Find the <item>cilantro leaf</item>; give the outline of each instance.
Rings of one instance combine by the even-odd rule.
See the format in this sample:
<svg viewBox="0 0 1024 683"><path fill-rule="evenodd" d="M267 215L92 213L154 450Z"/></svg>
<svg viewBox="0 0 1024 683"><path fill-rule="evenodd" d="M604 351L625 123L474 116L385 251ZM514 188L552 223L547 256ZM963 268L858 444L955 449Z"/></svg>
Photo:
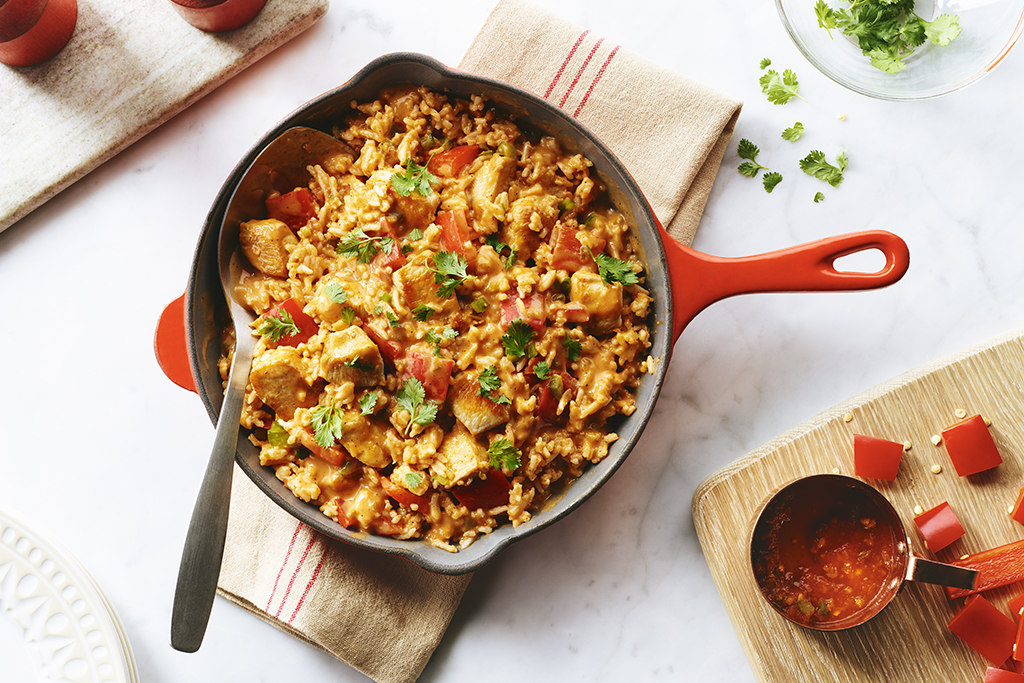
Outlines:
<svg viewBox="0 0 1024 683"><path fill-rule="evenodd" d="M430 173L426 166L420 166L410 157L406 162L404 173L393 173L390 179L391 185L399 195L405 197L410 195L414 190L424 197L429 197L433 192L430 182L440 182L437 177Z"/></svg>
<svg viewBox="0 0 1024 683"><path fill-rule="evenodd" d="M441 251L435 254L431 262L431 269L434 274L435 284L442 285L435 291L440 298L450 298L453 294L456 287L471 277L467 272L468 264L465 258L459 254L445 251Z"/></svg>
<svg viewBox="0 0 1024 683"><path fill-rule="evenodd" d="M794 97L798 97L806 102L806 99L798 94L799 85L796 73L786 68L781 76L774 70L768 70L759 80L763 92L771 103L778 105L786 104Z"/></svg>
<svg viewBox="0 0 1024 683"><path fill-rule="evenodd" d="M611 284L617 282L627 286L636 284L640 281L637 275L632 269L631 262L622 260L603 254L594 255L591 251L592 257L598 265L599 273L606 284Z"/></svg>
<svg viewBox="0 0 1024 683"><path fill-rule="evenodd" d="M334 445L335 441L343 436L343 410L334 403L327 405L319 405L310 412L310 423L314 430L315 441L324 448L328 448Z"/></svg>
<svg viewBox="0 0 1024 683"><path fill-rule="evenodd" d="M485 236L485 243L493 248L500 258L504 249L509 249L509 254L505 261L505 268L509 269L515 264L518 253L518 250L500 241L495 233Z"/></svg>
<svg viewBox="0 0 1024 683"><path fill-rule="evenodd" d="M432 328L428 330L425 336L425 340L435 346L434 351L435 355L441 357L440 349L443 342L451 340L458 336L458 332L449 326L447 326L439 331L438 328Z"/></svg>
<svg viewBox="0 0 1024 683"><path fill-rule="evenodd" d="M362 228L356 228L339 241L335 251L340 255L349 258L356 258L359 263L368 264L379 251L386 253L393 251L394 239L390 237L372 237L366 234Z"/></svg>
<svg viewBox="0 0 1024 683"><path fill-rule="evenodd" d="M356 316L355 310L349 306L346 306L341 312L341 316L343 321L350 325L352 324Z"/></svg>
<svg viewBox="0 0 1024 683"><path fill-rule="evenodd" d="M402 386L396 395L396 404L399 409L407 411L410 415L410 422L406 429L406 435L411 424L427 425L434 421L436 417L438 406L431 402L425 401L425 391L421 382L415 378L409 378L404 381Z"/></svg>
<svg viewBox="0 0 1024 683"><path fill-rule="evenodd" d="M825 197L823 193L819 191L815 194L814 199L813 199L815 203L819 203L825 199Z"/></svg>
<svg viewBox="0 0 1024 683"><path fill-rule="evenodd" d="M782 182L783 178L782 175L777 172L769 172L764 175L762 179L764 188L767 193L771 193L778 184Z"/></svg>
<svg viewBox="0 0 1024 683"><path fill-rule="evenodd" d="M511 359L516 359L525 356L530 352L531 342L535 334L534 329L520 318L511 322L501 338L501 342L507 356Z"/></svg>
<svg viewBox="0 0 1024 683"><path fill-rule="evenodd" d="M424 476L422 472L406 472L403 477L403 479L407 487L411 490L418 488L424 482Z"/></svg>
<svg viewBox="0 0 1024 683"><path fill-rule="evenodd" d="M273 342L278 342L283 338L291 335L298 334L300 330L287 310L280 308L275 314L266 316L257 331L262 336L267 338Z"/></svg>
<svg viewBox="0 0 1024 683"><path fill-rule="evenodd" d="M522 453L513 443L511 440L505 437L499 437L490 443L487 452L490 467L507 471L512 471L520 466Z"/></svg>
<svg viewBox="0 0 1024 683"><path fill-rule="evenodd" d="M768 58L763 58L760 62L760 69L763 70L767 68L767 67L771 65L771 60Z"/></svg>
<svg viewBox="0 0 1024 683"><path fill-rule="evenodd" d="M534 373L537 377L537 378L542 380L547 379L551 369L549 364L545 361L539 361L534 368Z"/></svg>
<svg viewBox="0 0 1024 683"><path fill-rule="evenodd" d="M412 314L415 319L421 322L427 322L430 318L436 311L435 309L425 304L417 305L412 311Z"/></svg>
<svg viewBox="0 0 1024 683"><path fill-rule="evenodd" d="M945 46L960 34L961 30L957 15L942 14L930 22L924 22L925 26L924 32L928 40L934 44L940 46Z"/></svg>
<svg viewBox="0 0 1024 683"><path fill-rule="evenodd" d="M365 393L360 399L359 403L361 414L365 416L371 415L374 413L379 397L379 393L375 391Z"/></svg>
<svg viewBox="0 0 1024 683"><path fill-rule="evenodd" d="M567 351L568 360L571 362L578 360L582 351L582 345L580 341L566 336L563 340L562 344Z"/></svg>
<svg viewBox="0 0 1024 683"><path fill-rule="evenodd" d="M480 385L479 395L485 397L499 405L512 403L507 396L499 394L497 398L492 394L501 387L501 381L497 374L495 366L489 366L482 371L478 377L478 381Z"/></svg>
<svg viewBox="0 0 1024 683"><path fill-rule="evenodd" d="M843 180L843 170L828 163L823 152L817 150L813 150L804 158L799 161L800 168L806 173L826 182L833 187L839 186ZM846 162L845 155L836 160L845 168Z"/></svg>
<svg viewBox="0 0 1024 683"><path fill-rule="evenodd" d="M324 287L324 293L332 302L341 304L348 300L348 293L339 283L330 283Z"/></svg>
<svg viewBox="0 0 1024 683"><path fill-rule="evenodd" d="M740 158L745 159L754 160L760 152L759 148L753 143L744 137L738 144L737 154Z"/></svg>
<svg viewBox="0 0 1024 683"><path fill-rule="evenodd" d="M787 128L782 132L781 137L787 141L794 142L800 139L803 136L805 128L801 122L797 122L792 126Z"/></svg>

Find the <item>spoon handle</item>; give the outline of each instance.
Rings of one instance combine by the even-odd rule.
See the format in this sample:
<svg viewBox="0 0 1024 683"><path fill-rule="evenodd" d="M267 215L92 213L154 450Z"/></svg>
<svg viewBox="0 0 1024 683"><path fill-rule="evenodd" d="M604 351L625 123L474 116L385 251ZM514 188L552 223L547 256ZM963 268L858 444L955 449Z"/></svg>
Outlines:
<svg viewBox="0 0 1024 683"><path fill-rule="evenodd" d="M212 451L192 515L181 559L173 605L171 625L171 644L174 649L184 652L198 651L205 634L216 592L222 560L227 527L234 458L239 430L239 420L252 359L253 344L247 330L241 335L236 334L237 343L224 398L219 415Z"/></svg>

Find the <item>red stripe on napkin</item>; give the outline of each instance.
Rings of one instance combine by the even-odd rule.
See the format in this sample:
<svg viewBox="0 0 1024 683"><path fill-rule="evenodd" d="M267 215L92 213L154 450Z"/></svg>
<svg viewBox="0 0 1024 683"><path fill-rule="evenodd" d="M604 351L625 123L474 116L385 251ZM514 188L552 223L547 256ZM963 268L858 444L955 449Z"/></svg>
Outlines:
<svg viewBox="0 0 1024 683"><path fill-rule="evenodd" d="M616 45L605 60L594 79L591 83L581 101L573 113L573 117L578 117L594 89L606 71L609 64L621 47Z"/></svg>
<svg viewBox="0 0 1024 683"><path fill-rule="evenodd" d="M269 597L264 611L269 614L271 606L279 584L280 579L288 563L289 559L297 538L304 525L300 522L297 524L287 549L285 557L279 569L274 582L271 593Z"/></svg>
<svg viewBox="0 0 1024 683"><path fill-rule="evenodd" d="M299 612L318 577L328 555L327 548L324 548L319 561L314 571L292 613L287 622L291 624Z"/></svg>
<svg viewBox="0 0 1024 683"><path fill-rule="evenodd" d="M297 565L291 575L285 593L277 610L273 616L280 619L280 615L288 599L299 573L302 569L309 555L311 550L317 539L315 535L311 534L309 540Z"/></svg>
<svg viewBox="0 0 1024 683"><path fill-rule="evenodd" d="M559 68L544 94L546 100L551 94L556 85L581 44L590 31L585 29L579 36Z"/></svg>
<svg viewBox="0 0 1024 683"><path fill-rule="evenodd" d="M561 99L558 106L563 107L592 59L594 55L604 41L601 37L593 47L581 66L572 82Z"/></svg>

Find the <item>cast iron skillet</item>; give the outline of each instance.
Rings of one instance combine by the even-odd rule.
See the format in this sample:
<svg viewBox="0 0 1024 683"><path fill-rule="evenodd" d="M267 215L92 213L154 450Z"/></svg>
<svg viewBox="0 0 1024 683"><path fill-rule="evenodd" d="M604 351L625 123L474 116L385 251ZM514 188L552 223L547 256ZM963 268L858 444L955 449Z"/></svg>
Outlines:
<svg viewBox="0 0 1024 683"><path fill-rule="evenodd" d="M234 188L259 152L286 129L300 124L327 132L349 112L349 103L374 99L383 87L412 83L463 96L479 93L509 113L527 118L532 125L556 137L571 152L579 152L591 160L618 208L630 219L646 267L647 286L654 296L651 355L659 361L637 390L637 412L610 425L620 436L604 461L592 466L559 497L549 502L530 522L515 528L504 525L455 554L416 540L399 540L346 530L286 489L270 468L260 467L258 449L240 437L236 460L248 477L268 496L290 514L325 535L365 549L403 557L432 572L461 575L481 568L509 545L557 521L584 502L615 472L635 445L651 415L668 367L672 346L688 322L711 303L736 294L761 292L862 290L883 287L898 281L909 267L909 252L901 238L881 230L840 236L763 255L740 258L713 258L682 245L667 235L628 172L601 141L560 108L526 91L494 80L455 71L424 55L394 52L374 60L344 85L303 105L273 128L242 158L220 190L204 224L195 253L186 294L166 309L157 332L157 357L172 381L197 391L215 423L222 399L222 384L218 369L226 308L218 277L217 238L222 216ZM838 272L833 264L839 257L866 250L882 251L886 265L876 273Z"/></svg>

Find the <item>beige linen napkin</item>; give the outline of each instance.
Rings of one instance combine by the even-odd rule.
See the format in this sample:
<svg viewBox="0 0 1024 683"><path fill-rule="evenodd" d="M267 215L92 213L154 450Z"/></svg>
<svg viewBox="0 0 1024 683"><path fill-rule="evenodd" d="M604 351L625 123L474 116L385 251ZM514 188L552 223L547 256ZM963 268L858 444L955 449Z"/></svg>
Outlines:
<svg viewBox="0 0 1024 683"><path fill-rule="evenodd" d="M637 180L664 226L680 241L690 243L740 109L740 103L637 56L536 7L516 0L499 1L459 66L463 70L509 82L535 92L570 112L608 144ZM402 560L365 551L322 537L278 508L236 468L226 549L219 585L220 594L272 624L324 650L381 683L411 683L418 678L445 631L471 578L434 575Z"/></svg>

